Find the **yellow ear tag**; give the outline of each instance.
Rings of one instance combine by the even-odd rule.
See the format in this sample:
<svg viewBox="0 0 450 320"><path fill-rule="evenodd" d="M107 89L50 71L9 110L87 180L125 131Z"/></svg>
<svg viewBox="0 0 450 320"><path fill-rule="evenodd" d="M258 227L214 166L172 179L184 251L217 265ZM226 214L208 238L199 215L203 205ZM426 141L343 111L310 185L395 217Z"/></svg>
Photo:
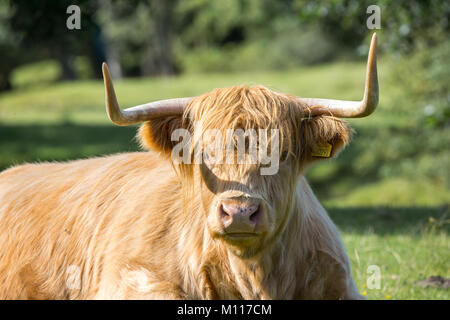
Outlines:
<svg viewBox="0 0 450 320"><path fill-rule="evenodd" d="M312 152L312 156L319 157L329 158L331 154L332 146L330 143L326 142L317 143Z"/></svg>

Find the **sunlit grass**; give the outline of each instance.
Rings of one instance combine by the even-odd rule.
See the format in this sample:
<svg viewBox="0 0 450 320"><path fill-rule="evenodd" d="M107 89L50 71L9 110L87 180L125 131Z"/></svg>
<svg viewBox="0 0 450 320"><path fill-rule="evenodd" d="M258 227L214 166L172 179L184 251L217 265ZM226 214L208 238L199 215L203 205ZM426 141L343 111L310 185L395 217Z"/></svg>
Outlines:
<svg viewBox="0 0 450 320"><path fill-rule="evenodd" d="M121 104L125 107L140 104L144 101L149 101L166 98L198 95L218 87L222 87L245 84L250 85L261 84L278 91L300 96L351 99L360 99L362 95L365 66L360 63L341 63L329 65L278 72L270 72L206 74L188 74L176 77L149 79L144 78L119 80L115 81L116 90ZM44 82L32 87L25 87L7 94L0 94L0 121L9 123L56 122L67 120L83 123L90 121L101 123L107 123L104 111L104 94L102 81L86 81L55 83ZM363 121L375 121L375 118ZM342 80L342 74L347 75Z"/></svg>
<svg viewBox="0 0 450 320"><path fill-rule="evenodd" d="M435 288L431 287L425 288L416 284L417 281L425 279L433 275L448 276L448 264L450 260L450 244L448 234L450 230L450 212L448 208L434 209L430 208L412 209L400 209L384 208L380 209L360 208L355 210L341 209L336 213L331 209L331 215L341 229L343 237L351 263L354 277L360 292L364 292L367 299L449 299L449 289ZM380 270L380 288L371 287L370 277L374 274L370 272L369 266L377 266Z"/></svg>

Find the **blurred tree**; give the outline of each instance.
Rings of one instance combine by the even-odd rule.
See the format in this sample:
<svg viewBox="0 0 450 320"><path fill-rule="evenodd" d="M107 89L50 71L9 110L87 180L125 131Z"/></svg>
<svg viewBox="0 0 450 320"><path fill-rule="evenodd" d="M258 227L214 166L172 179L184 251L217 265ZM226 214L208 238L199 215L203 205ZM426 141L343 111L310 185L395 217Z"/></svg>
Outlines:
<svg viewBox="0 0 450 320"><path fill-rule="evenodd" d="M184 68L203 71L225 71L272 68L281 69L306 64L318 63L331 59L338 51L333 46L333 41L325 36L316 26L303 25L294 6L295 0L239 0L219 1L197 0L184 0L177 5L176 12L177 20L175 21L178 37L177 47L180 54L178 58Z"/></svg>
<svg viewBox="0 0 450 320"><path fill-rule="evenodd" d="M73 3L69 0L54 1L48 0L16 0L3 2L0 9L4 12L1 23L5 28L3 33L7 34L9 29L10 38L14 39L14 45L16 49L14 56L5 57L5 61L13 66L21 63L49 58L57 59L60 63L62 72L61 77L68 80L76 78L74 67L74 57L78 55L86 55L89 59L93 70L92 75L101 78L101 64L105 59L105 50L100 27L93 18L93 13L97 10L96 1L81 0L76 3L82 7L81 16L81 30L69 30L66 26L66 21L69 16L66 12L67 7ZM12 45L11 40L7 41L7 37L3 37L0 41L1 45ZM2 68L0 73L2 78L8 77L8 68Z"/></svg>
<svg viewBox="0 0 450 320"><path fill-rule="evenodd" d="M10 87L9 76L14 67L25 62L53 58L59 61L64 79L72 79L77 76L76 63L78 56L88 57L90 68L89 76L101 77L100 64L106 59L114 76L165 75L175 73L180 70L205 71L226 71L263 68L280 69L306 64L320 63L339 57L353 57L357 54L366 55L369 46L360 44L373 31L366 28L367 7L373 3L369 0L342 0L324 1L302 0L234 0L221 1L195 0L80 0L75 3L81 8L81 30L70 30L66 29L67 8L74 1L68 0L3 0L0 4L0 89ZM375 3L381 7L381 49L399 55L431 47L448 40L449 28L450 2L434 0L427 1L421 0L398 1L380 0Z"/></svg>
<svg viewBox="0 0 450 320"><path fill-rule="evenodd" d="M12 14L12 9L9 1L0 2L0 75L0 91L12 89L10 77L12 71L19 63L19 59L22 55L20 53L20 39L12 31L8 22Z"/></svg>
<svg viewBox="0 0 450 320"><path fill-rule="evenodd" d="M96 19L101 25L107 40L107 46L118 58L115 62L120 62L121 68L124 74L128 76L147 75L166 75L173 74L176 70L172 52L173 33L172 29L173 11L177 2L176 0L146 0L144 1L132 0L130 1L104 1L109 5L103 5L104 10L99 10L96 15Z"/></svg>
<svg viewBox="0 0 450 320"><path fill-rule="evenodd" d="M277 27L281 21L289 21L298 20L296 12L293 9L294 0L236 0L220 1L198 0L185 0L180 2L176 9L177 20L175 23L184 43L189 47L202 46L223 46L229 44L241 44L253 38L270 37L276 32L281 31Z"/></svg>
<svg viewBox="0 0 450 320"><path fill-rule="evenodd" d="M369 0L356 1L352 0L317 1L313 0L294 0L301 21L305 24L319 24L324 32L332 36L343 45L356 49L366 35L374 32L366 27L366 21L369 16L366 12L368 6L375 4L381 8L381 28L379 32L383 34L383 47L389 51L398 54L407 54L416 49L431 47L448 40L450 28L449 20L450 16L450 2L438 0L402 0L398 1L384 0L373 1ZM365 51L360 53L365 55Z"/></svg>
<svg viewBox="0 0 450 320"><path fill-rule="evenodd" d="M143 58L143 54L145 46L145 39L150 29L149 9L147 4L143 1L136 0L120 1L105 0L100 2L100 10L96 11L95 18L97 22L101 25L107 48L107 59L110 69L114 77L122 75L129 76L133 76L140 75L140 62Z"/></svg>
<svg viewBox="0 0 450 320"><path fill-rule="evenodd" d="M154 23L154 34L151 34L147 44L147 53L142 63L142 70L144 75L161 74L166 75L173 74L175 70L173 59L172 46L172 34L171 30L174 6L176 4L176 0L167 0L163 1L159 0L153 1L149 0L150 10L152 14Z"/></svg>

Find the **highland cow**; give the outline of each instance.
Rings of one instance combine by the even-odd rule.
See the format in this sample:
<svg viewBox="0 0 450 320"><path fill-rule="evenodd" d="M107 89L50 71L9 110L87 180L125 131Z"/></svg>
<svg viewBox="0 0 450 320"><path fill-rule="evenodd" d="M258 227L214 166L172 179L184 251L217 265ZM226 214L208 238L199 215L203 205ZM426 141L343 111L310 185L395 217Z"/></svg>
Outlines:
<svg viewBox="0 0 450 320"><path fill-rule="evenodd" d="M337 229L313 193L303 175L305 168L314 162L335 156L351 139L351 129L341 118L363 117L373 113L378 102L378 86L375 51L376 39L374 34L369 54L364 97L360 102L296 97L275 92L261 86L238 86L214 90L198 97L165 100L146 104L124 110L120 110L106 63L103 68L106 92L106 104L109 117L117 126L144 122L137 135L146 152L128 153L63 163L24 164L0 173L0 299L11 299L361 299L352 278L350 265ZM191 133L190 146L184 149L184 159L193 160L196 149L204 150L199 139L207 128L223 133L227 130L277 130L279 141L266 146L279 154L277 172L263 175L260 169L267 165L259 161L227 163L174 161L173 149L179 143L173 134L178 128ZM193 125L199 120L202 124L202 130ZM248 149L243 156L244 161L249 156Z"/></svg>

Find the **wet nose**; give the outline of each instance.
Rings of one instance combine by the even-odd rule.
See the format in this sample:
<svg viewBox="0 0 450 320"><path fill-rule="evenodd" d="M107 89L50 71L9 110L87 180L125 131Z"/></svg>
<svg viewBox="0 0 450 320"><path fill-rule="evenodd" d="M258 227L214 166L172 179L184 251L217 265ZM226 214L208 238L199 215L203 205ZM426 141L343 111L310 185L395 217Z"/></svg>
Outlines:
<svg viewBox="0 0 450 320"><path fill-rule="evenodd" d="M229 202L224 200L219 207L219 216L222 224L224 228L227 233L241 233L254 232L261 220L263 215L262 208L259 202L255 203L242 203L233 201Z"/></svg>

